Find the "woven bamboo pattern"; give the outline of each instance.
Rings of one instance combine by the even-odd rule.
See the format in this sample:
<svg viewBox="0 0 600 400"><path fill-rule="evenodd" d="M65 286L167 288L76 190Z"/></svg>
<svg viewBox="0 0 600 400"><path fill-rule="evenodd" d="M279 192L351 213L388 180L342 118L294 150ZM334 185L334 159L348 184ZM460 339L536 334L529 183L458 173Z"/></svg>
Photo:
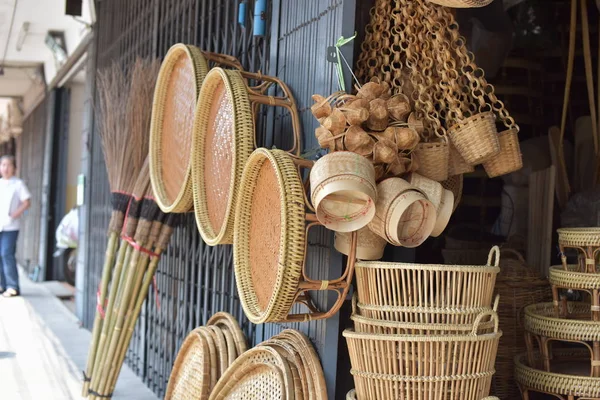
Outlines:
<svg viewBox="0 0 600 400"><path fill-rule="evenodd" d="M218 68L213 68L207 76L201 90L197 106L194 127L195 134L192 143L194 155L192 170L193 182L193 196L196 220L199 231L205 242L210 245L233 243L234 208L237 203L240 180L246 160L252 152L254 145L254 121L246 84L240 72Z"/></svg>
<svg viewBox="0 0 600 400"><path fill-rule="evenodd" d="M454 202L453 211L455 211L459 204L462 197L463 183L463 174L451 176L446 180L441 183L444 188L451 191L454 196Z"/></svg>
<svg viewBox="0 0 600 400"><path fill-rule="evenodd" d="M355 384L358 398L372 399L402 399L429 398L433 395L446 399L479 399L488 396L499 339L502 334L498 329L496 313L490 312L495 322L494 333L484 334L477 334L483 315L475 321L471 333L464 335L396 335L361 333L346 329L343 334L347 341Z"/></svg>
<svg viewBox="0 0 600 400"><path fill-rule="evenodd" d="M361 311L358 306L356 293L352 300L352 308L353 312L351 318L354 323L355 331L361 333L370 333L400 335L422 335L426 334L437 335L469 334L473 329L473 324L480 315L487 315L494 311L492 308L482 308L483 311L478 313L474 312L470 314L465 313L461 316L469 315L471 318L466 319L465 323L440 323L432 322L436 319L434 314L424 311L419 315L401 315L405 319L411 320L411 322L399 322L397 318L390 319L382 318L373 318L361 315ZM494 327L494 320L481 322L479 329L479 333L489 333L493 331ZM441 320L451 321L462 315L460 314L438 314Z"/></svg>
<svg viewBox="0 0 600 400"><path fill-rule="evenodd" d="M499 153L493 156L483 163L483 166L488 176L492 178L514 172L520 170L523 166L522 156L520 150L518 135L518 131L515 129L509 129L498 133L498 139L500 147Z"/></svg>
<svg viewBox="0 0 600 400"><path fill-rule="evenodd" d="M208 64L200 50L193 46L175 44L168 52L161 66L154 94L150 135L149 153L151 182L157 203L163 212L187 212L193 207L191 176L191 156L192 128L194 109L201 85L208 72Z"/></svg>
<svg viewBox="0 0 600 400"><path fill-rule="evenodd" d="M165 396L165 400L190 400L203 398L207 398L210 390L210 364L208 355L209 351L207 343L203 337L196 329L186 337L174 363Z"/></svg>
<svg viewBox="0 0 600 400"><path fill-rule="evenodd" d="M561 228L557 230L558 236L559 244L566 247L575 247L600 246L600 227L595 227L593 228Z"/></svg>
<svg viewBox="0 0 600 400"><path fill-rule="evenodd" d="M447 141L443 140L441 141L419 143L414 151L419 161L418 173L432 180L440 182L448 179L449 173L449 146Z"/></svg>
<svg viewBox="0 0 600 400"><path fill-rule="evenodd" d="M387 244L387 241L374 233L367 227L361 229L357 231L358 238L356 252L356 258L363 260L378 260L382 258ZM351 250L351 241L352 235L349 233L335 232L334 245L339 252L345 255L349 255Z"/></svg>
<svg viewBox="0 0 600 400"><path fill-rule="evenodd" d="M571 315L571 318L560 318L557 314L553 302L533 304L525 308L525 329L529 332L538 335L559 340L580 341L600 341L600 324L596 321L590 321L590 305L585 303L568 302L567 309L567 315ZM581 318L584 315L588 320L576 319L577 317Z"/></svg>
<svg viewBox="0 0 600 400"><path fill-rule="evenodd" d="M231 314L224 312L218 312L211 317L207 322L207 326L216 326L225 332L229 332L231 334L231 338L238 355L240 355L245 352L248 348L245 336L242 331L237 321ZM226 339L229 337L227 334Z"/></svg>
<svg viewBox="0 0 600 400"><path fill-rule="evenodd" d="M563 269L561 265L557 266L552 266L549 271L549 280L551 285L563 288L582 290L600 290L600 274L593 274L581 272L578 272L580 266L576 265L568 265L567 270Z"/></svg>
<svg viewBox="0 0 600 400"><path fill-rule="evenodd" d="M369 262L361 261L356 263L356 274L358 298L359 302L365 305L452 308L477 307L487 307L491 306L496 278L499 271L500 253L498 246L494 246L490 251L486 265L461 265L451 266L447 265Z"/></svg>
<svg viewBox="0 0 600 400"><path fill-rule="evenodd" d="M479 113L461 121L448 129L448 135L452 143L463 158L467 163L473 166L481 163L489 159L500 152L500 145L496 128L494 114L490 112Z"/></svg>
<svg viewBox="0 0 600 400"><path fill-rule="evenodd" d="M527 354L521 354L515 358L515 378L519 384L522 390L527 392L530 390L567 396L574 396L588 398L596 398L600 397L600 379L587 376L581 376L549 372L542 371L528 366L527 358ZM570 361L575 358L589 357L589 352L570 349L554 350L554 362L559 363L561 359ZM541 360L541 356L536 353L535 358L536 362Z"/></svg>
<svg viewBox="0 0 600 400"><path fill-rule="evenodd" d="M472 165L468 164L452 143L450 143L449 148L449 167L448 165L449 176L461 175L461 174L473 172L474 168Z"/></svg>
<svg viewBox="0 0 600 400"><path fill-rule="evenodd" d="M295 399L294 379L288 361L274 349L266 346L260 346L249 350L236 360L219 380L209 397L210 400L239 399L267 399L271 398L282 399Z"/></svg>
<svg viewBox="0 0 600 400"><path fill-rule="evenodd" d="M457 8L470 8L483 7L491 3L494 0L426 0L432 3L448 7Z"/></svg>

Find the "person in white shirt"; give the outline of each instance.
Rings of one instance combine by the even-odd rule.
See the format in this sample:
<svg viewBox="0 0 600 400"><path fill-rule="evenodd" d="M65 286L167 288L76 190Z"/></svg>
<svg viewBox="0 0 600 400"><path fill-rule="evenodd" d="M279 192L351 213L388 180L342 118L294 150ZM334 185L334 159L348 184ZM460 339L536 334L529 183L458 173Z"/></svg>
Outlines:
<svg viewBox="0 0 600 400"><path fill-rule="evenodd" d="M0 159L0 201L0 291L4 297L13 297L20 294L17 265L15 256L17 240L20 228L20 219L25 211L30 207L30 193L23 181L15 176L16 167L15 158L12 156L2 156Z"/></svg>

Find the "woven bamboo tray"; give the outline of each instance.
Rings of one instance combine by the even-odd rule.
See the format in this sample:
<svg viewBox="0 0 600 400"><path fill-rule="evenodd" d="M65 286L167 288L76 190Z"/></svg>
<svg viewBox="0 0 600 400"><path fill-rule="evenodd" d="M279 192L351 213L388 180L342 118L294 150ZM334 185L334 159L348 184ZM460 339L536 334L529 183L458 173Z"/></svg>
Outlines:
<svg viewBox="0 0 600 400"><path fill-rule="evenodd" d="M357 295L355 293L352 299L352 314L351 318L354 323L355 331L361 333L369 333L399 335L423 335L427 334L436 335L440 335L469 334L473 329L473 322L482 314L487 315L496 310L489 308L477 314L473 313L467 323L441 323L431 322L433 315L425 311L417 318L413 315L404 318L422 322L399 322L395 320L373 318L362 315L357 303ZM480 333L488 333L493 332L495 321L491 320L486 322L483 318L484 322L480 322ZM445 314L441 314L444 319L451 320L451 315Z"/></svg>
<svg viewBox="0 0 600 400"><path fill-rule="evenodd" d="M176 44L170 48L161 66L154 94L149 149L151 182L157 203L164 212L188 212L193 204L191 178L191 147L193 132L194 111L200 88L209 68L207 60L198 48L182 44Z"/></svg>
<svg viewBox="0 0 600 400"><path fill-rule="evenodd" d="M579 272L579 265L568 265L566 271L561 265L549 267L549 280L550 284L557 287L569 289L590 291L595 290L600 290L600 274L594 274L582 272Z"/></svg>
<svg viewBox="0 0 600 400"><path fill-rule="evenodd" d="M242 331L237 321L231 314L224 312L218 312L211 317L207 322L207 326L216 326L225 332L229 347L233 344L238 356L244 353L248 348L245 336Z"/></svg>
<svg viewBox="0 0 600 400"><path fill-rule="evenodd" d="M310 208L298 170L298 165L308 166L312 163L296 159L282 150L269 150L262 148L256 150L249 158L242 177L235 221L234 260L237 288L245 314L254 323L285 321L303 321L327 318L335 314L341 306L348 292L353 275L356 252L357 235L353 232L351 249L346 268L340 278L328 281L312 280L306 274L307 233L310 228L319 225L315 215L305 212ZM307 291L333 291L339 297L329 310L318 310L307 295ZM292 314L292 307L295 303L304 304L308 310L303 313Z"/></svg>
<svg viewBox="0 0 600 400"><path fill-rule="evenodd" d="M524 399L528 399L529 393L531 391L546 393L562 396L562 398L571 400L576 398L595 399L600 397L600 378L572 374L576 367L575 360L580 359L585 359L587 356L587 351L581 351L578 349L563 349L554 351L553 368L556 372L546 372L529 366L529 362L526 354L521 354L515 358L515 378L519 384L521 389L524 394ZM537 363L541 358L539 354L536 354L533 361ZM589 369L584 361L582 370ZM566 370L562 374L560 370Z"/></svg>
<svg viewBox="0 0 600 400"><path fill-rule="evenodd" d="M453 308L491 307L496 277L499 271L500 251L496 245L490 251L486 265L436 265L399 263L367 262L361 261L356 263L356 274L358 298L363 305Z"/></svg>
<svg viewBox="0 0 600 400"><path fill-rule="evenodd" d="M559 340L580 342L585 341L600 341L600 322L590 320L590 305L585 303L571 302L567 302L567 310L557 310L553 302L533 304L525 308L525 329L530 333L548 338ZM558 317L564 313L565 318Z"/></svg>
<svg viewBox="0 0 600 400"><path fill-rule="evenodd" d="M498 331L497 316L491 312L495 321L494 333L484 334L477 334L483 316L476 321L470 334L466 335L395 335L360 333L348 329L343 332L348 344L357 397L367 399L430 398L435 395L445 399L476 400L488 396L499 339L502 333Z"/></svg>
<svg viewBox="0 0 600 400"><path fill-rule="evenodd" d="M237 399L241 400L270 399L287 399L291 400L295 398L294 380L287 360L272 348L263 346L251 349L238 358L218 381L209 398L211 400Z"/></svg>
<svg viewBox="0 0 600 400"><path fill-rule="evenodd" d="M166 391L165 400L190 400L194 399L207 398L210 391L210 366L208 345L203 336L199 334L197 330L194 330L186 337L174 363Z"/></svg>
<svg viewBox="0 0 600 400"><path fill-rule="evenodd" d="M293 146L289 151L298 155L300 150L300 123L295 101L289 89L285 84L275 78L234 70L226 70L214 67L206 76L199 95L193 129L195 133L191 145L193 152L192 172L193 186L193 197L197 226L204 241L211 246L233 243L234 213L239 195L240 180L246 161L256 146L254 119L260 104L287 108L292 117ZM272 84L276 84L283 89L284 97L265 96L261 93ZM247 85L249 78L266 83L253 89Z"/></svg>
<svg viewBox="0 0 600 400"><path fill-rule="evenodd" d="M561 228L557 230L558 236L559 244L566 247L575 247L573 248L592 246L600 246L600 228L596 227L590 228Z"/></svg>

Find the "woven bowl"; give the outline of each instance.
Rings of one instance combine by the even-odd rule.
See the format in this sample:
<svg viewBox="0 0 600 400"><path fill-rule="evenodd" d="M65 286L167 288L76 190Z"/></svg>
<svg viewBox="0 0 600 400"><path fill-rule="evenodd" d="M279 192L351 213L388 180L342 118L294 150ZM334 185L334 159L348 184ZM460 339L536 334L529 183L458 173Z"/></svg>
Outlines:
<svg viewBox="0 0 600 400"><path fill-rule="evenodd" d="M358 240L356 252L356 258L364 260L378 260L382 258L387 244L386 240L375 234L367 227L358 230ZM348 256L350 254L351 246L351 235L348 233L336 232L334 240L334 247L341 253Z"/></svg>
<svg viewBox="0 0 600 400"><path fill-rule="evenodd" d="M389 178L377 184L378 197L375 216L369 225L369 229L392 244L405 247L416 247L423 243L429 236L434 227L436 215L435 208L422 191L400 178Z"/></svg>
<svg viewBox="0 0 600 400"><path fill-rule="evenodd" d="M435 237L440 236L447 226L452 215L454 208L454 196L452 192L448 190L444 189L442 200L440 206L436 209L437 215L434 228L430 236Z"/></svg>
<svg viewBox="0 0 600 400"><path fill-rule="evenodd" d="M168 383L165 396L165 400L190 400L194 399L207 398L210 392L210 369L209 348L203 336L202 337L196 329L188 334L181 347L177 355Z"/></svg>
<svg viewBox="0 0 600 400"><path fill-rule="evenodd" d="M317 218L328 229L339 232L352 232L364 227L370 222L375 214L375 202L378 198L375 183L375 171L372 163L366 158L351 152L334 152L323 157L315 163L310 173L311 191L311 199L316 211Z"/></svg>
<svg viewBox="0 0 600 400"><path fill-rule="evenodd" d="M194 153L192 173L193 179L193 197L197 226L204 241L211 246L219 244L232 244L233 238L234 214L242 172L246 161L252 152L254 145L254 120L246 84L239 71L213 68L206 77L202 87L197 105L192 146Z"/></svg>
<svg viewBox="0 0 600 400"><path fill-rule="evenodd" d="M191 174L192 162L192 143L195 106L201 85L208 71L208 62L197 47L187 45L177 44L170 48L162 63L158 77L153 100L149 147L150 173L151 183L156 201L163 212L187 212L193 207Z"/></svg>
<svg viewBox="0 0 600 400"><path fill-rule="evenodd" d="M490 112L479 113L459 122L448 129L448 135L453 145L467 163L473 166L484 162L490 159L494 156L500 153L500 144L498 139L498 135L495 123L495 115Z"/></svg>

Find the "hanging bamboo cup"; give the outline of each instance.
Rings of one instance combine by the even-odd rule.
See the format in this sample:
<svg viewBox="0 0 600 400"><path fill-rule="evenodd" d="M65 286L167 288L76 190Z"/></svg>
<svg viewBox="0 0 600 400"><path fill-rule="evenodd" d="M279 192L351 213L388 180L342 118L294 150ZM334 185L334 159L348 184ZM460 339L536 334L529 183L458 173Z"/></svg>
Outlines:
<svg viewBox="0 0 600 400"><path fill-rule="evenodd" d="M188 212L193 206L191 175L193 123L196 102L203 81L209 71L209 63L241 69L240 64L235 58L214 53L203 52L191 45L175 44L168 52L161 66L154 94L149 146L151 182L157 203L163 212Z"/></svg>
<svg viewBox="0 0 600 400"><path fill-rule="evenodd" d="M500 146L495 121L495 115L491 112L486 111L481 113L476 114L468 118L460 120L448 129L448 136L457 150L466 162L472 166L485 162L500 152Z"/></svg>
<svg viewBox="0 0 600 400"><path fill-rule="evenodd" d="M490 178L492 178L514 172L520 170L523 166L522 156L520 150L520 146L518 136L518 129L508 129L497 134L500 146L500 152L483 163L483 167Z"/></svg>
<svg viewBox="0 0 600 400"><path fill-rule="evenodd" d="M431 233L434 227L436 218L435 208L422 191L400 178L388 178L379 183L377 187L378 197L375 216L369 225L369 229L393 245L407 247L416 247L423 243Z"/></svg>
<svg viewBox="0 0 600 400"><path fill-rule="evenodd" d="M276 78L251 73L213 68L206 77L200 92L194 124L192 177L193 177L193 196L196 220L199 231L203 239L208 245L231 244L233 239L234 209L238 197L241 176L246 161L256 146L255 125L254 117L260 105L284 107L291 114L293 145L289 152L299 155L301 127L296 103L289 88L281 81ZM282 97L267 96L263 94L271 85L276 85L284 92ZM249 79L261 84L251 88L246 84Z"/></svg>
<svg viewBox="0 0 600 400"><path fill-rule="evenodd" d="M267 322L297 322L327 318L335 314L344 302L353 276L356 253L357 233L352 233L351 246L346 267L341 277L331 280L312 280L306 273L307 240L309 228L320 225L315 214L305 211L313 208L308 202L298 168L312 166L312 161L298 159L281 150L268 150L260 147L249 157L241 180L239 200L236 211L234 241L234 266L238 293L246 316L255 324ZM331 291L336 293L337 299L328 310L319 310L312 302L308 292ZM306 311L292 310L295 303L306 306Z"/></svg>
<svg viewBox="0 0 600 400"><path fill-rule="evenodd" d="M372 163L366 158L351 152L335 152L324 156L316 162L310 173L310 179L312 191L311 199L316 211L317 218L324 226L331 230L341 232L350 232L355 231L367 225L372 219L375 214L375 202L377 198L375 179L375 171Z"/></svg>
<svg viewBox="0 0 600 400"><path fill-rule="evenodd" d="M448 177L449 149L447 138L443 137L441 140L432 142L423 142L419 143L414 151L418 158L419 162L419 167L417 170L418 173L430 179L437 181L445 181Z"/></svg>
<svg viewBox="0 0 600 400"><path fill-rule="evenodd" d="M358 237L356 253L356 257L360 260L377 260L382 259L387 242L386 240L372 232L367 226L358 231ZM350 255L351 243L352 236L350 233L336 232L334 240L334 246L339 252L345 255Z"/></svg>

